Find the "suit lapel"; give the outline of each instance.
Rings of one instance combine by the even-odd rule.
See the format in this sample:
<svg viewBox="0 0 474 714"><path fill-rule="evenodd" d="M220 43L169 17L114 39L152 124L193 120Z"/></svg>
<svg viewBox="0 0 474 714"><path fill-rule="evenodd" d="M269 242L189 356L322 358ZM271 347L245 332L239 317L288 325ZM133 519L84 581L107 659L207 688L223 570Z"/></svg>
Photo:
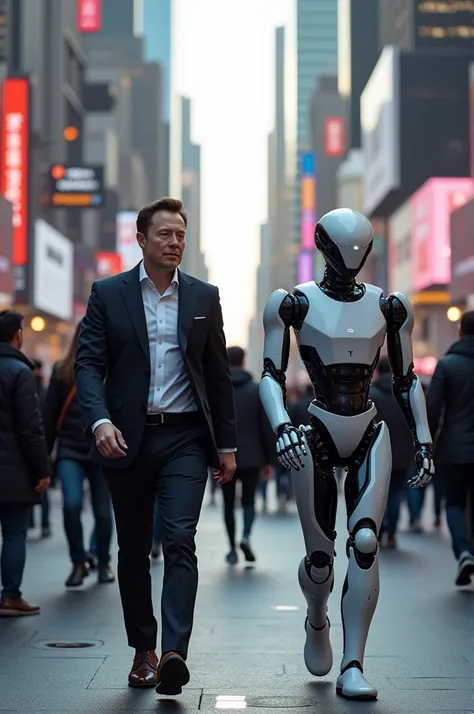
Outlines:
<svg viewBox="0 0 474 714"><path fill-rule="evenodd" d="M187 348L188 338L196 312L197 298L197 288L193 278L179 271L179 291L178 314L178 340L181 351L184 356Z"/></svg>
<svg viewBox="0 0 474 714"><path fill-rule="evenodd" d="M122 295L127 309L141 346L148 361L150 361L148 334L144 307L139 276L140 264L124 275L123 282L121 288Z"/></svg>

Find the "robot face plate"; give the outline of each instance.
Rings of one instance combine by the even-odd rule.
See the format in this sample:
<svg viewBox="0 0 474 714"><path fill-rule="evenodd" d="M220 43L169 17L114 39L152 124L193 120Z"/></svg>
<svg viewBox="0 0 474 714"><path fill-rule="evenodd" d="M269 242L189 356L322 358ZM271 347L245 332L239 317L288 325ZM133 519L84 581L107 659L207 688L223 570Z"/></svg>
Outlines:
<svg viewBox="0 0 474 714"><path fill-rule="evenodd" d="M324 215L317 224L315 232L315 243L332 269L342 276L346 275L355 277L364 264L372 248L373 234L372 226L367 218L359 212L348 209L336 209Z"/></svg>

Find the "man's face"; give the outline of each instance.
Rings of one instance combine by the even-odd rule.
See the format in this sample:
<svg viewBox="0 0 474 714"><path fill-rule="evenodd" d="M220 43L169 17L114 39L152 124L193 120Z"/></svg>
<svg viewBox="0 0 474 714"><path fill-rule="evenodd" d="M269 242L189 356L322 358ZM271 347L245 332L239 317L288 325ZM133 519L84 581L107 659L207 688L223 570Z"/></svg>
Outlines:
<svg viewBox="0 0 474 714"><path fill-rule="evenodd" d="M19 329L16 333L12 342L12 345L18 349L21 349L23 344L23 329Z"/></svg>
<svg viewBox="0 0 474 714"><path fill-rule="evenodd" d="M144 259L155 267L165 270L175 270L182 261L185 245L186 230L183 218L177 213L172 213L165 211L159 211L154 214L146 236L137 232L137 240L143 251Z"/></svg>

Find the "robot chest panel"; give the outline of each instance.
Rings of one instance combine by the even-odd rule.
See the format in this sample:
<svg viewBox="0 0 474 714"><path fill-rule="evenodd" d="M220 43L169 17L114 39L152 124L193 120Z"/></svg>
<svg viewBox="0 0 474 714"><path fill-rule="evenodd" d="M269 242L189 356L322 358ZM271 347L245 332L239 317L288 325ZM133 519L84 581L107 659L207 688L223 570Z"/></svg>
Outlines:
<svg viewBox="0 0 474 714"><path fill-rule="evenodd" d="M309 309L302 327L297 337L299 345L314 346L323 364L327 365L338 364L357 364L372 365L384 342L386 333L386 322L380 308L380 289L367 285L363 298L358 301L350 303L341 303L330 298L314 284L314 289L308 290Z"/></svg>

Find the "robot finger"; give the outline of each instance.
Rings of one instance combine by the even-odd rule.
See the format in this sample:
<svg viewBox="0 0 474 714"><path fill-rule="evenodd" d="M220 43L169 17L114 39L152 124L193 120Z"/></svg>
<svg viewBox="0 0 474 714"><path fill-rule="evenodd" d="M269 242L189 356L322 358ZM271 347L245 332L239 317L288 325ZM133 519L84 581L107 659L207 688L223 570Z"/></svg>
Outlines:
<svg viewBox="0 0 474 714"><path fill-rule="evenodd" d="M298 471L300 470L300 465L301 467L300 461L294 448L292 450L291 448L287 454L287 457L290 462L292 468Z"/></svg>
<svg viewBox="0 0 474 714"><path fill-rule="evenodd" d="M292 442L289 434L288 433L284 433L280 438L283 444L284 449L287 450L291 449L292 445Z"/></svg>
<svg viewBox="0 0 474 714"><path fill-rule="evenodd" d="M306 450L304 450L304 446L300 444L298 444L294 449L296 455L299 462L300 466L304 467L304 458L307 454L306 455Z"/></svg>

